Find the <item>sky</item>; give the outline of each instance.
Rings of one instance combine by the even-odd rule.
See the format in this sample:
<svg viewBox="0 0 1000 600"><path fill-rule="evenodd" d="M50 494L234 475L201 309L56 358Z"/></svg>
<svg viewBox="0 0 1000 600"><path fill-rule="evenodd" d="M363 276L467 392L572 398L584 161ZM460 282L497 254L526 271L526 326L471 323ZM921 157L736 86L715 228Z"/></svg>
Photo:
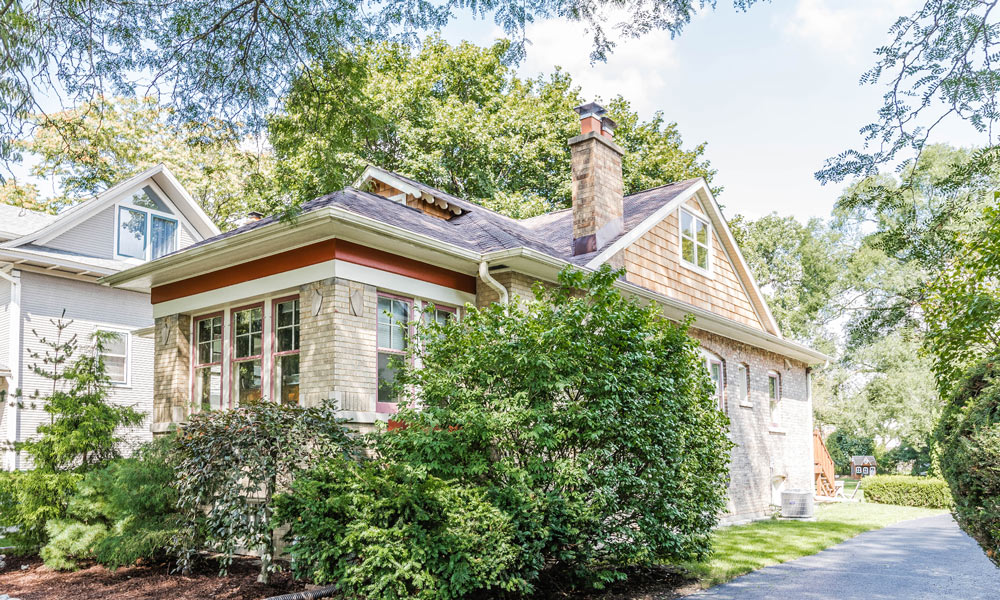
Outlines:
<svg viewBox="0 0 1000 600"><path fill-rule="evenodd" d="M858 129L874 120L883 93L881 88L859 85L859 77L875 63L874 50L889 41L888 30L896 19L921 4L913 0L781 0L755 5L746 13L733 9L730 0L719 0L717 10L700 12L675 40L666 32L656 32L639 39L622 40L607 62L590 65L590 41L582 24L556 19L535 23L526 30L531 44L518 71L525 77L551 72L556 64L568 71L588 99L609 99L621 93L645 119L661 110L668 121L676 121L687 147L707 141L706 157L719 172L714 183L725 188L719 199L730 216L741 213L753 219L774 212L803 220L827 216L844 185L820 185L813 176L827 158L864 143ZM461 18L442 32L448 42L471 41L483 46L504 35L491 21ZM966 146L983 142L966 124L954 123L939 133L934 140Z"/></svg>

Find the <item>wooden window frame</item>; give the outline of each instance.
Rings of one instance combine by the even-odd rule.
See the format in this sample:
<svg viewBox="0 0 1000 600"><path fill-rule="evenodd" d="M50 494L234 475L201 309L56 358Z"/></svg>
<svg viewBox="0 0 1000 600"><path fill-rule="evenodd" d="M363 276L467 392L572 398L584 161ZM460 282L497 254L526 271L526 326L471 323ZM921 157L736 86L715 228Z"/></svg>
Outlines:
<svg viewBox="0 0 1000 600"><path fill-rule="evenodd" d="M265 301L260 301L251 304L235 307L228 310L230 318L230 354L228 364L229 369L228 386L229 391L228 408L233 409L237 395L234 388L237 371L235 367L238 363L260 360L261 366L261 387L262 401L267 400L263 396L265 390L263 380L264 376L265 336ZM236 357L236 345L237 341L236 328L237 321L236 313L260 307L261 313L261 347L260 354L243 357Z"/></svg>
<svg viewBox="0 0 1000 600"><path fill-rule="evenodd" d="M226 396L224 382L225 358L225 311L221 310L193 317L191 321L193 345L191 375L190 404L198 413L203 409L196 398L197 372L199 368L217 366L220 370L220 409L223 408L223 400ZM198 324L202 321L216 318L221 318L220 356L218 361L206 363L199 363L199 351Z"/></svg>
<svg viewBox="0 0 1000 600"><path fill-rule="evenodd" d="M293 355L300 355L301 351L301 297L297 294L291 295L271 300L271 318L272 322L271 333L270 353L272 358L270 367L271 373L271 397L280 403L280 382L277 376L279 359L284 356ZM277 351L278 316L277 307L279 304L299 300L299 322L296 326L299 331L299 336L300 342L299 347L294 350L284 351ZM301 361L299 368L300 385L300 393L301 391ZM298 405L301 406L301 394Z"/></svg>
<svg viewBox="0 0 1000 600"><path fill-rule="evenodd" d="M398 402L379 402L378 397L380 384L378 362L378 355L384 353L405 356L406 350L400 351L389 348L383 348L380 344L378 332L379 319L378 298L386 298L406 302L409 306L409 318L406 329L406 342L407 346L412 342L413 330L412 324L416 302L416 298L387 292L378 291L376 301L376 340L375 399L375 413L380 414L395 414L398 409Z"/></svg>
<svg viewBox="0 0 1000 600"><path fill-rule="evenodd" d="M685 267L708 277L713 277L713 231L711 220L705 215L685 206L678 208L677 222L678 234L677 242L679 263ZM696 238L686 237L683 225L683 218L685 213L694 220L705 224L707 237L705 244L698 242ZM683 239L689 239L695 246L695 262L689 262L684 258L683 249ZM698 247L704 248L706 255L706 266L702 267L697 264Z"/></svg>

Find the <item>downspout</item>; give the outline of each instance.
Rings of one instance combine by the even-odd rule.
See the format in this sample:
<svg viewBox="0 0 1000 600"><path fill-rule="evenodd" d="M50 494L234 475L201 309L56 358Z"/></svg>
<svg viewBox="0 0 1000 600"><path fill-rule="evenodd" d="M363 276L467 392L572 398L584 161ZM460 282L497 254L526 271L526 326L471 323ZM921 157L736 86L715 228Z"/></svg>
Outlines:
<svg viewBox="0 0 1000 600"><path fill-rule="evenodd" d="M11 285L11 289L9 306L8 365L11 371L10 384L8 391L8 398L20 392L21 357L21 284L20 273L12 271L13 264L0 270L0 279L8 281ZM7 417L7 431L0 434L11 446L18 440L20 417L19 403L7 401L4 410L11 409L12 413ZM19 466L18 454L9 449L5 454L2 468L9 470L18 470Z"/></svg>
<svg viewBox="0 0 1000 600"><path fill-rule="evenodd" d="M509 298L507 289L502 286L497 280L490 275L489 270L489 264L485 261L481 261L479 265L479 275L487 285L499 294L499 304L506 306L508 303Z"/></svg>

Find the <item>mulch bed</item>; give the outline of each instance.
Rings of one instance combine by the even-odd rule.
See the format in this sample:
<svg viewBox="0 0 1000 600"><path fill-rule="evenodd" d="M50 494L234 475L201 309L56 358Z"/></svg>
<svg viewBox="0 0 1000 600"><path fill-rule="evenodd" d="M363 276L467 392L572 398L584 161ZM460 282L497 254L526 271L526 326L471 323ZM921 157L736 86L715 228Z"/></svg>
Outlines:
<svg viewBox="0 0 1000 600"><path fill-rule="evenodd" d="M138 566L119 569L113 572L96 564L74 572L58 572L45 567L37 557L21 558L8 556L5 560L6 568L0 571L0 593L23 600L162 600L257 600L286 593L301 591L306 587L303 583L293 581L288 572L273 575L271 584L264 585L256 582L260 564L249 560L235 560L227 577L218 577L217 572L207 565L203 571L187 576L170 574L168 565Z"/></svg>
<svg viewBox="0 0 1000 600"><path fill-rule="evenodd" d="M260 565L251 560L236 559L226 577L219 577L212 564L206 564L201 572L186 576L171 574L168 565L138 566L111 571L98 565L86 566L75 572L58 572L45 567L38 557L22 558L7 556L5 569L0 569L0 593L22 600L163 600L256 600L305 589L305 583L293 581L289 572L275 574L270 585L256 583ZM541 590L537 597L564 600L672 600L695 592L700 588L681 573L665 566L631 573L628 580L600 593L563 592L555 589Z"/></svg>

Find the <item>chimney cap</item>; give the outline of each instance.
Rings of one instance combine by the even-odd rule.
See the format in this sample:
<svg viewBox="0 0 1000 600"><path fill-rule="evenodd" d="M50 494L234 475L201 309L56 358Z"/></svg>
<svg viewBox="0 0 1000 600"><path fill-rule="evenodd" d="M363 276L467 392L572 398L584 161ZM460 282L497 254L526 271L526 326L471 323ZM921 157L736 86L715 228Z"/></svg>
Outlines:
<svg viewBox="0 0 1000 600"><path fill-rule="evenodd" d="M590 102L576 107L573 109L577 112L581 119L583 119L589 116L594 116L599 118L606 114L607 110L602 106L595 102Z"/></svg>
<svg viewBox="0 0 1000 600"><path fill-rule="evenodd" d="M614 120L607 116L601 117L602 129L612 134L618 125Z"/></svg>

